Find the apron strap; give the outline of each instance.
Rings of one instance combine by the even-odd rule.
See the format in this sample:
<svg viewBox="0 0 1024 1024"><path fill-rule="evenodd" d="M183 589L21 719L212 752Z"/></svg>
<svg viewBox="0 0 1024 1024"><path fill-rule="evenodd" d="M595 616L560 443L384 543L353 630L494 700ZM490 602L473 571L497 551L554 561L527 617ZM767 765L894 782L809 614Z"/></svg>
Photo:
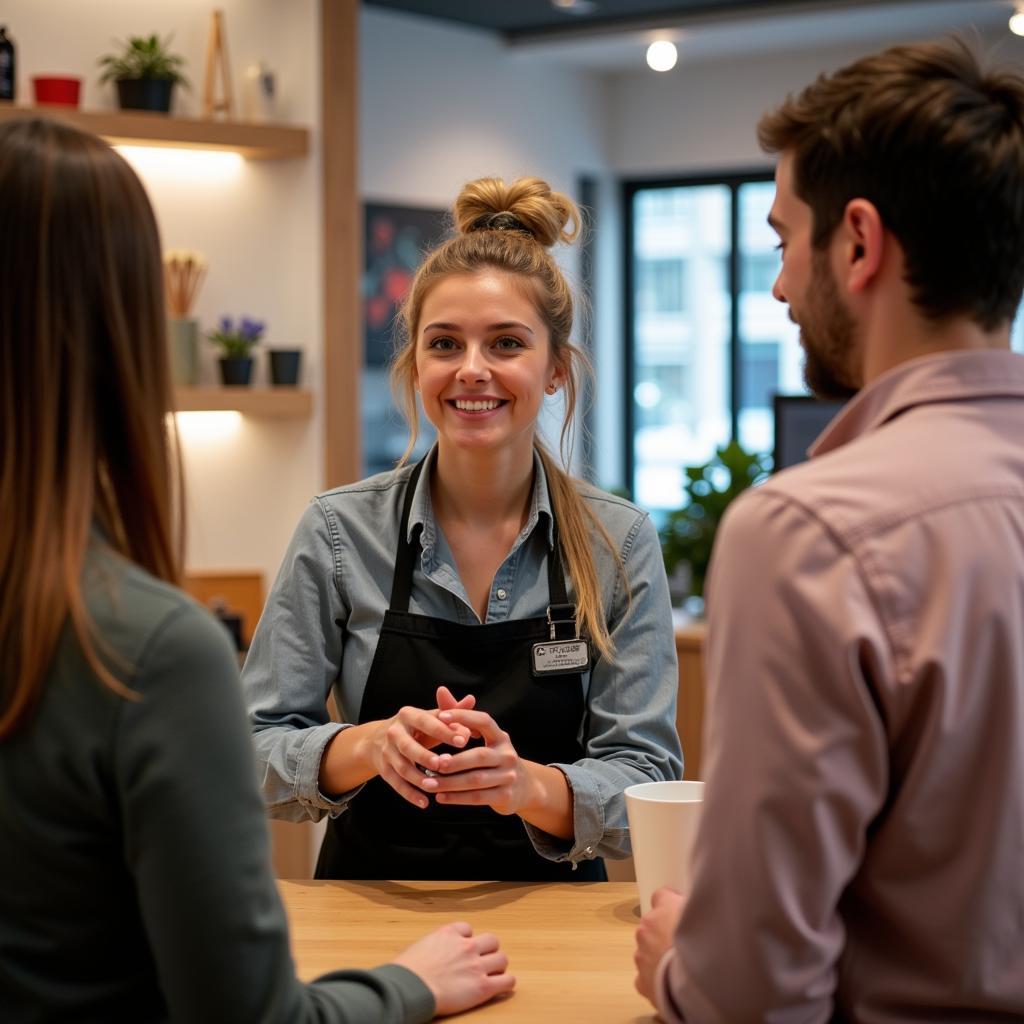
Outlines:
<svg viewBox="0 0 1024 1024"><path fill-rule="evenodd" d="M421 459L415 466L406 484L399 534L399 539L390 603L391 611L408 612L414 564L420 550L419 536L420 526L416 528L415 534L411 541L407 540L408 523L415 490L422 470L425 459Z"/></svg>
<svg viewBox="0 0 1024 1024"><path fill-rule="evenodd" d="M569 604L567 594L561 557L561 550L560 539L557 522L553 522L553 546L547 561L549 593L549 599L553 613L556 607L572 609L571 619L575 617L575 607Z"/></svg>
<svg viewBox="0 0 1024 1024"><path fill-rule="evenodd" d="M408 524L415 490L426 458L417 463L407 481L400 523L399 538L390 602L390 611L408 612L414 566L421 549L420 542L421 525L415 528L412 538L408 538ZM556 621L575 620L575 606L569 603L566 589L557 522L553 522L553 546L547 561L547 569L549 592L549 617Z"/></svg>

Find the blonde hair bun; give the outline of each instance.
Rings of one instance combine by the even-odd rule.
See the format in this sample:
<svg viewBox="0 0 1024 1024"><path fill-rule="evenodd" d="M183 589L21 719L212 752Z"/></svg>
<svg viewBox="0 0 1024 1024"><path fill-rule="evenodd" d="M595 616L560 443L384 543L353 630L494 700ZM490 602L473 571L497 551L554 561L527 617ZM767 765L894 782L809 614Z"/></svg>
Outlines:
<svg viewBox="0 0 1024 1024"><path fill-rule="evenodd" d="M490 229L517 231L531 236L546 249L558 242L571 243L578 235L581 221L578 207L568 196L552 190L547 182L535 177L524 177L507 184L500 178L482 178L466 183L452 207L455 229L461 234Z"/></svg>

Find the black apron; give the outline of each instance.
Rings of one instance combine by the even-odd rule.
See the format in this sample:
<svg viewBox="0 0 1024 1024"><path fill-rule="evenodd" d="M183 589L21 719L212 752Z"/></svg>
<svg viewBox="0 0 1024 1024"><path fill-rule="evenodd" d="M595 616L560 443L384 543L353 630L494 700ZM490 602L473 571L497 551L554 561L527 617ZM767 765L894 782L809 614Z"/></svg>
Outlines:
<svg viewBox="0 0 1024 1024"><path fill-rule="evenodd" d="M471 692L477 699L476 709L487 711L509 736L519 756L542 764L576 762L585 754L578 738L585 711L582 678L578 673L533 677L531 660L533 644L550 638L551 624L546 617L471 626L408 612L414 564L420 555L419 529L407 540L408 522L415 487L423 466L420 461L407 481L390 606L386 613L358 715L358 723L389 718L403 706L435 707L437 685L446 685L458 700ZM316 870L316 878L433 880L574 881L606 880L604 865L600 859L581 862L575 871L569 862L551 862L535 852L518 815L500 815L489 807L440 805L432 798L425 810L404 801L384 780L375 777L354 797L340 817L329 819ZM559 619L570 613L557 541L548 562L549 600Z"/></svg>

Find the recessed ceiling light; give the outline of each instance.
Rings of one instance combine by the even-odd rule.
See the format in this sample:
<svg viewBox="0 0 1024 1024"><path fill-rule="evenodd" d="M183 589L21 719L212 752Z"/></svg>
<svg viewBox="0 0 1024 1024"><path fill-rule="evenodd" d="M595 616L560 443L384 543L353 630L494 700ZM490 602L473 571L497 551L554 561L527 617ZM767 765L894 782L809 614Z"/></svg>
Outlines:
<svg viewBox="0 0 1024 1024"><path fill-rule="evenodd" d="M1013 33L1019 36L1024 36L1024 6L1018 4L1013 15L1009 18L1008 26Z"/></svg>
<svg viewBox="0 0 1024 1024"><path fill-rule="evenodd" d="M591 13L600 5L594 0L551 0L551 5L572 14L583 15Z"/></svg>
<svg viewBox="0 0 1024 1024"><path fill-rule="evenodd" d="M648 66L653 70L660 72L670 71L676 64L678 55L676 46L669 40L659 40L650 44L647 50L646 57Z"/></svg>

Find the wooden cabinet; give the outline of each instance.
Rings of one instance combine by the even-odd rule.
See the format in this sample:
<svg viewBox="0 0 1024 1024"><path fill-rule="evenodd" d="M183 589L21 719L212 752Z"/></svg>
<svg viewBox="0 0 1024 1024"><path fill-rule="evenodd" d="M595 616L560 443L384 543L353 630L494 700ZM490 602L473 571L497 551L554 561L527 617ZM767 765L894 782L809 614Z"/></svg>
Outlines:
<svg viewBox="0 0 1024 1024"><path fill-rule="evenodd" d="M684 752L684 778L688 780L699 780L701 775L702 733L705 695L703 650L705 633L705 626L701 621L676 628L676 646L679 663L679 687L677 711L677 729Z"/></svg>

